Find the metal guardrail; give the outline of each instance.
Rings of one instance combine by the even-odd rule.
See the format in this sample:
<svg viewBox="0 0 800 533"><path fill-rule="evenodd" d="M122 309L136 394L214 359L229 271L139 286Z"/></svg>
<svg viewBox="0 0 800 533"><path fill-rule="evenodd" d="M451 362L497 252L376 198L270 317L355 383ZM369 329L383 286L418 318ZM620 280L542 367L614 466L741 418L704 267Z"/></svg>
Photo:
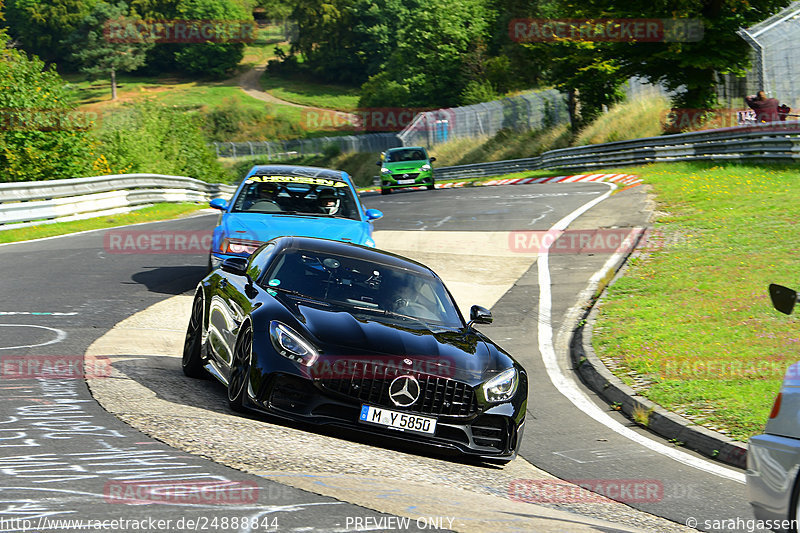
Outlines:
<svg viewBox="0 0 800 533"><path fill-rule="evenodd" d="M65 221L119 213L161 202L204 202L217 197L229 197L235 190L234 186L208 183L189 177L149 174L127 174L49 181L0 183L0 230L37 224Z"/></svg>
<svg viewBox="0 0 800 533"><path fill-rule="evenodd" d="M435 175L438 180L483 177L543 169L586 170L604 167L636 165L659 162L715 160L720 161L740 161L755 160L781 162L800 160L800 123L783 122L720 129L577 147L548 151L538 157L436 168ZM235 190L234 186L207 183L193 178L152 174L132 174L49 181L0 183L0 230L29 225L117 213L157 202L203 202L215 197L230 196Z"/></svg>
<svg viewBox="0 0 800 533"><path fill-rule="evenodd" d="M714 160L719 161L740 161L755 160L782 162L800 160L800 122L771 123L679 134L553 150L544 153L539 157L436 168L434 172L436 178L440 180L495 176L510 173L546 169L580 170L614 166L625 166L661 162Z"/></svg>

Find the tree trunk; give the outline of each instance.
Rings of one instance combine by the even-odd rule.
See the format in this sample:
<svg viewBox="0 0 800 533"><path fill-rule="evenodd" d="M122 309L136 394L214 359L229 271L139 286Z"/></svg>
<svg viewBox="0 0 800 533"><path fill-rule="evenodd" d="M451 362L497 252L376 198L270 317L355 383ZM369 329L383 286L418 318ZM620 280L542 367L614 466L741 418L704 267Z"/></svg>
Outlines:
<svg viewBox="0 0 800 533"><path fill-rule="evenodd" d="M568 100L567 102L571 128L573 132L577 132L580 128L582 124L579 96L579 91L575 88L568 89Z"/></svg>
<svg viewBox="0 0 800 533"><path fill-rule="evenodd" d="M112 100L116 100L117 96L116 73L114 68L112 68L111 71L111 82Z"/></svg>
<svg viewBox="0 0 800 533"><path fill-rule="evenodd" d="M686 81L686 92L679 97L680 106L685 108L692 109L704 110L712 108L717 103L716 80L715 70L711 69L690 69L686 70L684 77Z"/></svg>

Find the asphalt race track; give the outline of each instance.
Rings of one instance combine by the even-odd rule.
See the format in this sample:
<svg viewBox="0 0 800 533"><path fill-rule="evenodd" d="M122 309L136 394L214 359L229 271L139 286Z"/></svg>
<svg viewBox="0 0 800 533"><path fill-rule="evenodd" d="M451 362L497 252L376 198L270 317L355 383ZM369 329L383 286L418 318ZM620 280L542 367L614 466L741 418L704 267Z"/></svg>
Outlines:
<svg viewBox="0 0 800 533"><path fill-rule="evenodd" d="M5 272L0 310L0 398L0 531L47 530L48 520L81 519L165 520L144 530L318 531L457 530L471 531L530 530L533 522L543 531L615 531L606 521L618 524L619 530L680 531L691 517L702 531L745 531L752 517L739 471L718 465L702 470L636 442L585 414L553 385L553 364L547 369L539 347L541 274L537 257L511 231L544 231L576 209L610 191L604 183L571 183L393 192L390 196L365 195L364 202L386 214L376 224L378 245L423 260L443 276L462 306L491 301L495 324L480 328L517 358L529 370L529 411L520 459L502 468L465 463L358 437L232 414L224 403L224 389L213 382L189 380L182 376L174 339L181 340L188 316L181 304L205 272L206 253L165 254L155 250L119 254L108 245L108 230L0 247L0 268ZM569 313L594 273L602 267L612 252L571 247L548 255L553 307L545 324L553 334L559 370L569 377L570 367L561 351ZM624 232L647 224L645 187L633 187L604 199L570 224L570 230ZM515 488L555 482L547 473L562 479L587 481L606 489L613 483L654 488L643 497L621 494L624 505L582 495L569 501L512 502ZM82 361L88 349L99 358L109 354L113 373L92 379L91 393L84 380L13 375L23 362ZM192 482L203 489L203 497L173 494L156 503L120 501L120 495L141 480L163 484ZM208 215L131 227L124 231L208 232L216 216ZM646 433L600 402L594 402L621 425L646 437ZM500 506L500 501L515 505L494 514L470 515L475 508ZM113 342L113 328L123 322L128 346ZM738 521L742 528L713 527L715 521ZM164 317L157 324L146 320L154 308Z"/></svg>

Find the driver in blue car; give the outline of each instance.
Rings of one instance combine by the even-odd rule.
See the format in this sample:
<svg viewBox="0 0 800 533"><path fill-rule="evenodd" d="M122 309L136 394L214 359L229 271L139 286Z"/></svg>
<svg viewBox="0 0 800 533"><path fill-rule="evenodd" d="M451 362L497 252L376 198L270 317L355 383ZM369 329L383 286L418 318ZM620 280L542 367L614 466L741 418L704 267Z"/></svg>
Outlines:
<svg viewBox="0 0 800 533"><path fill-rule="evenodd" d="M247 209L254 211L264 211L269 212L282 210L277 199L279 191L277 183L266 182L258 184L258 195Z"/></svg>
<svg viewBox="0 0 800 533"><path fill-rule="evenodd" d="M325 188L318 191L317 202L318 207L322 213L327 214L332 216L338 213L340 206L340 200L334 189L330 188Z"/></svg>

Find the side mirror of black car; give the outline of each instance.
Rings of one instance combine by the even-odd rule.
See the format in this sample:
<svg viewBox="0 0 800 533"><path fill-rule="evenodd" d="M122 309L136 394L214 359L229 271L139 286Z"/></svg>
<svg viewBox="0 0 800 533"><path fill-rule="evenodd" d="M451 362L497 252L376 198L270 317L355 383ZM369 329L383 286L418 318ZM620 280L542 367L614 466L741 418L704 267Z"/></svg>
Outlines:
<svg viewBox="0 0 800 533"><path fill-rule="evenodd" d="M774 307L779 311L787 315L791 313L795 305L798 301L798 296L796 291L776 284L769 284L769 290L770 296Z"/></svg>
<svg viewBox="0 0 800 533"><path fill-rule="evenodd" d="M224 272L229 273L234 275L245 276L247 271L248 259L241 257L232 257L225 259L222 263L221 268Z"/></svg>
<svg viewBox="0 0 800 533"><path fill-rule="evenodd" d="M485 308L477 305L473 305L470 310L470 324L492 324L493 318L491 312Z"/></svg>

